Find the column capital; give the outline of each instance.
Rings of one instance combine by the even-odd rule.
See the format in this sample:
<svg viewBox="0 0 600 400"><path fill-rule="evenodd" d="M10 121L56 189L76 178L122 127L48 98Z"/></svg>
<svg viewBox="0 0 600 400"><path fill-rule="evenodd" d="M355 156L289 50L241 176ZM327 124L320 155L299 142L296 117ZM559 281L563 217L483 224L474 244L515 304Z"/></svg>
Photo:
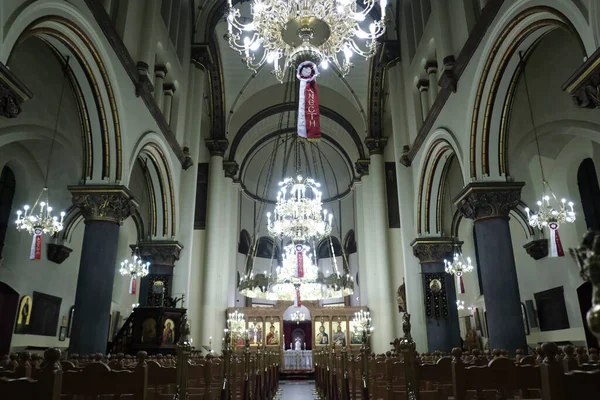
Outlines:
<svg viewBox="0 0 600 400"><path fill-rule="evenodd" d="M452 257L454 246L456 243L462 244L462 242L456 242L453 238L441 237L424 237L422 238L417 238L411 242L411 246L413 249L413 253L419 260L421 264L432 263L441 263L445 259Z"/></svg>
<svg viewBox="0 0 600 400"><path fill-rule="evenodd" d="M0 116L8 118L15 118L21 113L21 104L25 101L31 99L33 95L29 90L4 64L0 62Z"/></svg>
<svg viewBox="0 0 600 400"><path fill-rule="evenodd" d="M454 200L454 203L464 217L477 221L478 220L490 218L508 218L509 212L519 203L521 191L524 184L523 182L471 182L460 192Z"/></svg>
<svg viewBox="0 0 600 400"><path fill-rule="evenodd" d="M149 261L151 265L160 266L165 266L174 267L175 263L179 260L183 245L177 241L169 241L166 240L162 241L143 241L139 242L135 245L130 245L133 251L136 247L139 249L140 257L145 261Z"/></svg>
<svg viewBox="0 0 600 400"><path fill-rule="evenodd" d="M62 264L69 256L72 251L73 250L63 244L51 243L47 243L47 259L57 264Z"/></svg>
<svg viewBox="0 0 600 400"><path fill-rule="evenodd" d="M427 74L432 74L437 72L438 66L437 61L427 61L424 67L425 70Z"/></svg>
<svg viewBox="0 0 600 400"><path fill-rule="evenodd" d="M120 224L131 215L134 210L140 205L134 198L133 195L127 187L120 185L81 185L77 186L67 186L72 195L72 203L79 208L86 222L87 221L103 221L114 222Z"/></svg>
<svg viewBox="0 0 600 400"><path fill-rule="evenodd" d="M223 168L225 172L225 176L228 178L234 179L235 175L238 173L239 167L238 163L235 161L224 161L223 164Z"/></svg>
<svg viewBox="0 0 600 400"><path fill-rule="evenodd" d="M544 238L542 239L534 240L523 245L523 247L527 252L534 260L538 260L548 256L548 239Z"/></svg>
<svg viewBox="0 0 600 400"><path fill-rule="evenodd" d="M427 80L422 79L417 82L417 89L421 92L428 91L429 87L429 81Z"/></svg>
<svg viewBox="0 0 600 400"><path fill-rule="evenodd" d="M379 154L383 154L385 147L387 143L388 139L387 137L367 137L365 140L365 144L368 150L370 155Z"/></svg>
<svg viewBox="0 0 600 400"><path fill-rule="evenodd" d="M166 76L168 72L166 66L162 65L156 65L154 71L156 77L164 79Z"/></svg>
<svg viewBox="0 0 600 400"><path fill-rule="evenodd" d="M164 94L169 96L173 96L176 90L176 88L174 84L172 83L165 83L164 85L163 83L163 88Z"/></svg>
<svg viewBox="0 0 600 400"><path fill-rule="evenodd" d="M369 174L369 170L370 160L368 159L360 159L355 162L355 167L357 172L360 176Z"/></svg>
<svg viewBox="0 0 600 400"><path fill-rule="evenodd" d="M228 147L229 143L227 139L207 139L205 143L209 151L211 156L219 156L223 157Z"/></svg>

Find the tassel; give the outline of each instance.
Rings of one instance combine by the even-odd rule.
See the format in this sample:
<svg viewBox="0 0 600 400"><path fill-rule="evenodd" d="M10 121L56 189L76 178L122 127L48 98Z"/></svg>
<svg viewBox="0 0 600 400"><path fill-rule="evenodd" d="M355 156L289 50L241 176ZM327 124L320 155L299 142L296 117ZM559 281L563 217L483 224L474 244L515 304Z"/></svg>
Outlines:
<svg viewBox="0 0 600 400"><path fill-rule="evenodd" d="M551 249L550 254L551 257L564 257L564 251L558 230L558 223L549 223L548 226L550 229L550 245Z"/></svg>
<svg viewBox="0 0 600 400"><path fill-rule="evenodd" d="M459 286L460 294L464 294L465 293L465 289L464 284L463 277L461 274L458 278L459 282Z"/></svg>

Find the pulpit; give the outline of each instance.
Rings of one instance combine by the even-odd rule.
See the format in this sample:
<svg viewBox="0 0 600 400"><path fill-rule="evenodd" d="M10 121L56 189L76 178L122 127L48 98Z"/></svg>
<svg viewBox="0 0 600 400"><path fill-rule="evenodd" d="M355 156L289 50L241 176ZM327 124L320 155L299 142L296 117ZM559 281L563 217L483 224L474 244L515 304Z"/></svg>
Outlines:
<svg viewBox="0 0 600 400"><path fill-rule="evenodd" d="M127 354L135 354L139 351L145 351L149 354L175 354L176 350L176 345L180 336L180 330L181 320L187 309L182 308L151 307L137 307L126 321L113 340L108 346L108 352L113 354L121 352Z"/></svg>

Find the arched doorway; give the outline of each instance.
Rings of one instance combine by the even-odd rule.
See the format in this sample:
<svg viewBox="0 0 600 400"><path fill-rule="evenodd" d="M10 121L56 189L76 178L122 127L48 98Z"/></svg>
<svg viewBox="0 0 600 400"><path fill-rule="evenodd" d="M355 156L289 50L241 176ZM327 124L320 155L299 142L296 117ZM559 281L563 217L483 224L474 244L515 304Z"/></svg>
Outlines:
<svg viewBox="0 0 600 400"><path fill-rule="evenodd" d="M8 354L10 351L10 345L12 336L12 332L18 307L19 294L11 287L4 282L0 282L0 354Z"/></svg>
<svg viewBox="0 0 600 400"><path fill-rule="evenodd" d="M312 350L312 331L311 314L307 307L303 306L299 307L292 305L286 309L283 315L283 334L285 335L284 340L285 349L295 349L295 345L296 339L300 339L301 346L303 350ZM292 314L295 312L303 313L305 318L303 321L292 321Z"/></svg>

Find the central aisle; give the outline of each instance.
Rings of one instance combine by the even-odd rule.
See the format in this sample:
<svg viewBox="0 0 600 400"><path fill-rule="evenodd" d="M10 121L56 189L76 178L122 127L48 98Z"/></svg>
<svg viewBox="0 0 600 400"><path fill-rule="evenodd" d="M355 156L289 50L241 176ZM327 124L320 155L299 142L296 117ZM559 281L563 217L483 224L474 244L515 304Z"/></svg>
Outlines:
<svg viewBox="0 0 600 400"><path fill-rule="evenodd" d="M313 390L315 386L314 381L291 382L283 381L280 384L281 393L276 396L275 399L280 400L299 400L316 399L317 397L313 394Z"/></svg>

